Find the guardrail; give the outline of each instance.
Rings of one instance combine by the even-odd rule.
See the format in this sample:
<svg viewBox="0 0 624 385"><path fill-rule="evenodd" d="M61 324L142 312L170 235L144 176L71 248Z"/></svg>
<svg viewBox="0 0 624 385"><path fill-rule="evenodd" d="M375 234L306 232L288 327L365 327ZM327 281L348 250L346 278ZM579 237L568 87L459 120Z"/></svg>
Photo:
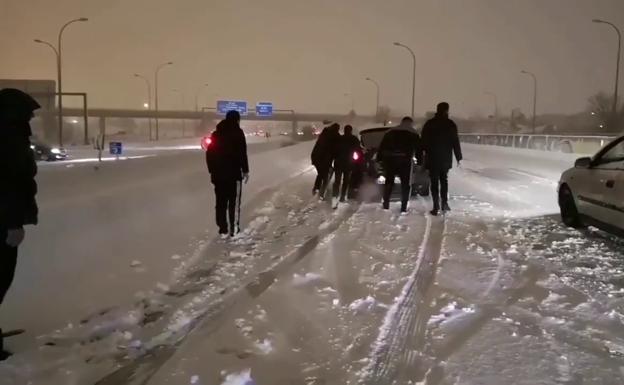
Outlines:
<svg viewBox="0 0 624 385"><path fill-rule="evenodd" d="M567 153L594 154L601 148L613 140L616 136L581 136L559 135L540 135L518 134L463 134L459 134L461 142L484 145L490 145L526 149Z"/></svg>

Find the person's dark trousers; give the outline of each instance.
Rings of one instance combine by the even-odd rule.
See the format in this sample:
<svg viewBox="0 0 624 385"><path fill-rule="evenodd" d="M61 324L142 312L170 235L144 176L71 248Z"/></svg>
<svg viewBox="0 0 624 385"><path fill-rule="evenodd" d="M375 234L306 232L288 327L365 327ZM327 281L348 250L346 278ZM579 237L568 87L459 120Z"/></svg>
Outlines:
<svg viewBox="0 0 624 385"><path fill-rule="evenodd" d="M10 247L6 245L7 231L6 229L0 229L0 305L1 305L13 281L16 267L18 250L16 247ZM0 356L2 356L4 351L3 340L1 334L3 329L0 329ZM4 357L0 359L7 358Z"/></svg>
<svg viewBox="0 0 624 385"><path fill-rule="evenodd" d="M335 177L333 187L333 197L337 198L340 193L340 201L344 201L347 197L348 192L350 187L352 172L349 168L337 168L335 171Z"/></svg>
<svg viewBox="0 0 624 385"><path fill-rule="evenodd" d="M314 185L314 190L319 192L319 196L323 197L326 189L329 182L331 168L331 164L315 165L317 172L317 176Z"/></svg>
<svg viewBox="0 0 624 385"><path fill-rule="evenodd" d="M412 165L410 161L389 161L384 163L385 175L384 199L384 206L388 208L394 185L394 178L398 175L401 182L401 211L406 212L411 190L410 182L411 178Z"/></svg>
<svg viewBox="0 0 624 385"><path fill-rule="evenodd" d="M448 202L448 174L449 170L445 168L432 168L428 171L430 172L431 186L431 192L434 206L434 210L440 210L440 200L444 207Z"/></svg>
<svg viewBox="0 0 624 385"><path fill-rule="evenodd" d="M6 229L0 229L0 303L1 305L13 281L16 267L18 249L14 247L10 247L6 245L7 231Z"/></svg>
<svg viewBox="0 0 624 385"><path fill-rule="evenodd" d="M220 235L221 234L228 234L233 235L239 231L240 221L240 211L241 189L242 185L241 181L233 180L219 180L214 183L215 187L216 203L216 220Z"/></svg>

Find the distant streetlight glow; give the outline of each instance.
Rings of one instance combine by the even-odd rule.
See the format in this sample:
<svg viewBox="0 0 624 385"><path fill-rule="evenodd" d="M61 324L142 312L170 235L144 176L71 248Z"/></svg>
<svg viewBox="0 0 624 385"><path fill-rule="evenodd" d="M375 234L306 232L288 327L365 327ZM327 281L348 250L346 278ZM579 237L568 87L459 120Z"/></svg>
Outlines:
<svg viewBox="0 0 624 385"><path fill-rule="evenodd" d="M596 114L596 113L592 111L591 114L593 116L597 115Z"/></svg>
<svg viewBox="0 0 624 385"><path fill-rule="evenodd" d="M143 106L145 109L149 109L149 103L144 103Z"/></svg>
<svg viewBox="0 0 624 385"><path fill-rule="evenodd" d="M77 124L78 122L78 120L76 119L72 119L70 122L73 124Z"/></svg>

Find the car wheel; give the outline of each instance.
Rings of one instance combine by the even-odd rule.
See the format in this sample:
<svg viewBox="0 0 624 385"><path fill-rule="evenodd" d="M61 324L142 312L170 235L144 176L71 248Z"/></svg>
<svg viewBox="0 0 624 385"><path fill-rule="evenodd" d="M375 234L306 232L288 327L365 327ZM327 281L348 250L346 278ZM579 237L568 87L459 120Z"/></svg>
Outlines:
<svg viewBox="0 0 624 385"><path fill-rule="evenodd" d="M559 203L561 215L562 222L567 226L575 228L582 228L583 224L577 209L573 196L572 192L567 185L563 185L560 190L559 197Z"/></svg>

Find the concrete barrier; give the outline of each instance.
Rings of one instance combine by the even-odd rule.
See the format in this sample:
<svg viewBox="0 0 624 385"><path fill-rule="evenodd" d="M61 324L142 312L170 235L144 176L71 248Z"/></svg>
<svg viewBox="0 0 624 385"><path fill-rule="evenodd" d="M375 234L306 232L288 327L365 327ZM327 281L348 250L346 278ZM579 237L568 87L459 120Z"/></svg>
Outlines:
<svg viewBox="0 0 624 385"><path fill-rule="evenodd" d="M585 154L594 154L616 137L614 136L582 136L560 135L541 135L519 134L460 134L460 139L462 142L475 144L509 147L523 149L529 149L554 152Z"/></svg>

